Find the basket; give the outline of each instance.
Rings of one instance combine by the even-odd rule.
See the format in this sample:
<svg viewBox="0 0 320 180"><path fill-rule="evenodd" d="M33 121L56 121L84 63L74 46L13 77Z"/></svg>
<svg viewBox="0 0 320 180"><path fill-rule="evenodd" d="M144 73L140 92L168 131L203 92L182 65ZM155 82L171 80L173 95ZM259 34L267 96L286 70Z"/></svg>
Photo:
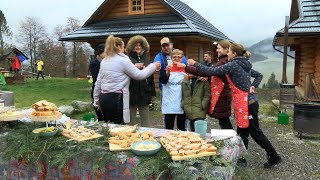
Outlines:
<svg viewBox="0 0 320 180"><path fill-rule="evenodd" d="M95 114L90 113L88 114L84 114L83 116L83 120L85 121L89 121L92 119L90 118L96 119L96 118Z"/></svg>

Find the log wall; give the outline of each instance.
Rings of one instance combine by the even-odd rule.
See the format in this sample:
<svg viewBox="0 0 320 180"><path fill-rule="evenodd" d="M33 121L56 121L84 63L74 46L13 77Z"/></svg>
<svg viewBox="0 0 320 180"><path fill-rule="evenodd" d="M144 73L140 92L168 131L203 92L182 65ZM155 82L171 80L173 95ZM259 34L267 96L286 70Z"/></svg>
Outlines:
<svg viewBox="0 0 320 180"><path fill-rule="evenodd" d="M144 15L159 14L171 13L171 11L164 5L158 0L145 0L144 3ZM107 12L108 14L103 17L106 19L115 18L120 17L129 16L129 4L128 0L119 0L109 12Z"/></svg>
<svg viewBox="0 0 320 180"><path fill-rule="evenodd" d="M296 84L302 89L304 94L302 95L306 96L307 94L306 90L313 86L311 83L306 80L306 78L308 74L315 80L316 84L317 87L320 88L319 83L320 85L320 39L312 38L302 38L298 41L300 45L300 49L296 50L295 74L295 84Z"/></svg>

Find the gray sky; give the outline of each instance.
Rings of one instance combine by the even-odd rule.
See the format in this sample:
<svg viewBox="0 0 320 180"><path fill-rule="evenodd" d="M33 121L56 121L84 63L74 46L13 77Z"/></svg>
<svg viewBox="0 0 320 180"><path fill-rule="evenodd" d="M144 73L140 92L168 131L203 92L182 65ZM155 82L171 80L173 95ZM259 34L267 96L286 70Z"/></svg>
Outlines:
<svg viewBox="0 0 320 180"><path fill-rule="evenodd" d="M251 44L268 37L273 37L277 31L281 29L284 25L285 16L290 14L291 0L181 0L186 3L230 38L235 41L247 44ZM50 32L58 25L65 25L68 17L74 17L78 19L83 23L87 20L103 1L104 0L0 0L0 8L5 15L11 29L16 34L20 22L29 16L32 17L37 17L46 27L48 32Z"/></svg>

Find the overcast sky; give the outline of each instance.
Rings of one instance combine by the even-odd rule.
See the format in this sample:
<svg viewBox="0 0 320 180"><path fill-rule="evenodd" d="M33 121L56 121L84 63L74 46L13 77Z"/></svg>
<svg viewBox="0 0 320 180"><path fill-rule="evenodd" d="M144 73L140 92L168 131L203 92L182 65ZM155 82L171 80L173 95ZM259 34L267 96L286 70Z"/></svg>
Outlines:
<svg viewBox="0 0 320 180"><path fill-rule="evenodd" d="M281 29L284 25L285 16L289 16L290 12L291 0L181 0L186 3L231 39L235 41L247 44L251 44L268 37L273 37L277 31ZM86 21L104 0L0 0L0 8L5 15L11 29L16 34L20 22L29 16L38 18L42 24L46 26L48 32L50 32L58 25L65 25L68 17L74 17L80 20L82 24Z"/></svg>

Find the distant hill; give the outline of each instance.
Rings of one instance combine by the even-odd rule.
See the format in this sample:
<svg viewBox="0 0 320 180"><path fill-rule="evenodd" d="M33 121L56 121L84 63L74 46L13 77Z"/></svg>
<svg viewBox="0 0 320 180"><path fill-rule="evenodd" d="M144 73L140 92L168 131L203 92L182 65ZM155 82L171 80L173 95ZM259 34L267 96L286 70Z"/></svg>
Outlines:
<svg viewBox="0 0 320 180"><path fill-rule="evenodd" d="M272 45L273 39L274 38L267 38L263 40L262 40L255 44L254 44L247 48L247 50L251 52L251 58L250 58L252 62L256 62L261 61L272 58L280 58L284 55L274 50ZM281 49L279 50L283 51L283 48L279 47L276 48Z"/></svg>

